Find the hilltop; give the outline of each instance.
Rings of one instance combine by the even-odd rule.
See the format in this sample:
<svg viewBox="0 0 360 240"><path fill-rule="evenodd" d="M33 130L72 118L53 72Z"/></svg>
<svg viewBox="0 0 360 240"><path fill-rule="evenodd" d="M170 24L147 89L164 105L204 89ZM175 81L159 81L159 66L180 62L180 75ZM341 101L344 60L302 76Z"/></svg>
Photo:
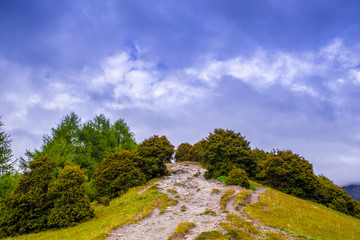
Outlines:
<svg viewBox="0 0 360 240"><path fill-rule="evenodd" d="M162 239L259 239L357 239L360 234L360 220L335 211L318 204L299 199L253 182L256 187L255 191L235 186L227 186L216 179L208 180L203 177L205 170L199 164L191 162L166 164L171 174L160 179L150 181L146 186L133 188L120 197L113 199L108 206L94 204L96 218L71 228L67 228L20 236L16 238L7 238L13 240L23 239L28 240L69 239L107 239L111 240ZM204 238L200 237L208 234Z"/></svg>

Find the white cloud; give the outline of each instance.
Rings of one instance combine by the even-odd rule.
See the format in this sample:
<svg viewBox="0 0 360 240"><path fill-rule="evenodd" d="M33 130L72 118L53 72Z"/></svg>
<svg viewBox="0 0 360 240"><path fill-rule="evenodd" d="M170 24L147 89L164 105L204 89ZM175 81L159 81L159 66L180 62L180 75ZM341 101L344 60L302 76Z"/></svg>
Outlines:
<svg viewBox="0 0 360 240"><path fill-rule="evenodd" d="M152 109L154 110L159 109L169 108L189 102L203 96L207 92L205 88L195 85L191 82L183 71L173 72L168 73L158 71L157 66L155 62L133 59L126 53L121 53L107 58L102 65L102 72L92 79L91 84L91 88L96 91L102 92L109 84L112 89L111 95L113 96L112 102L108 102L107 106L112 108L119 109L137 107Z"/></svg>
<svg viewBox="0 0 360 240"><path fill-rule="evenodd" d="M360 56L359 49L350 49L339 39L335 39L328 45L314 52L305 52L298 54L278 51L276 52L270 52L261 49L255 52L252 57L246 57L240 56L230 59L221 61L213 58L202 59L198 65L185 69L186 73L202 81L212 87L216 86L223 77L230 76L246 83L254 87L260 91L277 84L281 85L294 92L300 92L313 97L323 98L319 92L321 84L312 82L309 79L324 79L330 90L336 91L338 87L353 83L360 83L360 72L357 67L360 63Z"/></svg>

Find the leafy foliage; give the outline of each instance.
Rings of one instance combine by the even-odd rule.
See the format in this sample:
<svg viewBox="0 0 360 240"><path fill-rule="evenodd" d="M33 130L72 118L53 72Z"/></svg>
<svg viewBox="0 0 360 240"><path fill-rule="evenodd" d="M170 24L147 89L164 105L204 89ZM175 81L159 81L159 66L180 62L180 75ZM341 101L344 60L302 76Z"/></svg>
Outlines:
<svg viewBox="0 0 360 240"><path fill-rule="evenodd" d="M249 180L246 173L243 169L237 168L233 168L235 169L231 170L228 176L225 181L225 184L228 185L237 185L242 187L249 188L250 186Z"/></svg>
<svg viewBox="0 0 360 240"><path fill-rule="evenodd" d="M230 171L235 167L244 169L249 176L253 177L256 175L257 165L253 154L250 148L248 141L238 133L231 130L215 129L207 138L194 145L194 149L192 149L193 159L197 159L206 166L207 169L206 178L216 178L223 175L227 176Z"/></svg>
<svg viewBox="0 0 360 240"><path fill-rule="evenodd" d="M85 179L84 170L81 170L79 166L72 166L68 165L60 171L59 176L50 187L48 193L49 200L52 201L53 208L52 208L48 217L48 226L53 227L60 228L74 225L79 222L87 220L94 216L94 212L90 205L90 202L86 194Z"/></svg>
<svg viewBox="0 0 360 240"><path fill-rule="evenodd" d="M82 124L80 119L75 113L71 113L63 118L56 128L53 128L51 136L44 136L43 140L43 144L40 151L28 152L28 154L31 158L45 156L46 154L55 159L58 167L63 168L67 162L75 163L85 170L89 178L92 178L92 174L101 161L106 156L108 152L114 152L124 150L135 150L137 146L132 133L123 119L119 119L113 124L103 115L96 116L93 120Z"/></svg>
<svg viewBox="0 0 360 240"><path fill-rule="evenodd" d="M125 150L125 151L114 153L109 153L107 157L103 159L101 163L94 173L94 181L96 188L95 197L99 198L104 197L110 198L114 198L125 193L128 189L132 187L139 186L145 183L146 177L142 170L144 170L145 164L145 160L139 156L136 152Z"/></svg>
<svg viewBox="0 0 360 240"><path fill-rule="evenodd" d="M164 176L167 172L165 163L170 162L172 156L174 152L174 147L165 136L160 136L154 135L154 136L144 140L138 147L137 151L139 155L145 159L145 167L143 168L144 172L148 179Z"/></svg>
<svg viewBox="0 0 360 240"><path fill-rule="evenodd" d="M345 190L336 185L324 176L316 176L313 171L312 166L308 161L298 155L293 153L289 150L285 151L281 151L277 150L267 154L267 158L260 165L262 170L257 176L258 180L265 184L281 191L292 195L298 197L320 203L330 208L360 218L360 203L351 199L351 196L347 194Z"/></svg>
<svg viewBox="0 0 360 240"><path fill-rule="evenodd" d="M190 151L192 147L192 145L188 143L181 143L178 147L175 153L175 158L176 162L189 161L191 160L191 156Z"/></svg>
<svg viewBox="0 0 360 240"><path fill-rule="evenodd" d="M290 150L285 151L281 151L277 150L279 151L274 151L270 154L268 156L266 160L263 164L263 168L261 172L257 177L262 180L266 184L281 191L298 197L310 199L313 195L315 190L316 184L316 177L313 172L312 165L302 157L297 154L292 153Z"/></svg>
<svg viewBox="0 0 360 240"><path fill-rule="evenodd" d="M328 207L344 213L351 215L355 217L360 218L360 203L352 199L350 195L343 189L336 185L326 177L321 175L317 177L318 181L316 191L316 193L314 197L316 201Z"/></svg>
<svg viewBox="0 0 360 240"><path fill-rule="evenodd" d="M11 161L12 155L11 144L11 140L9 135L2 131L1 132L1 127L4 125L3 122L2 123L0 119L0 177L11 171L13 168L13 166L12 166L14 162Z"/></svg>
<svg viewBox="0 0 360 240"><path fill-rule="evenodd" d="M1 214L1 208L3 204L3 201L10 192L14 189L17 184L19 180L20 174L18 173L8 173L0 177L0 216Z"/></svg>
<svg viewBox="0 0 360 240"><path fill-rule="evenodd" d="M67 166L62 170L60 170L58 178L54 180L54 172L56 163L54 159L46 155L29 162L29 166L30 170L25 172L20 178L18 184L12 192L5 198L0 221L0 237L36 232L53 227L63 227L73 225L78 222L88 219L93 216L93 211L90 207L90 203L86 196L84 171L77 166L73 167Z"/></svg>
<svg viewBox="0 0 360 240"><path fill-rule="evenodd" d="M51 208L51 201L49 201L47 194L48 187L53 179L53 172L55 164L54 160L47 156L46 156L30 162L30 171L24 173L20 178L19 183L14 190L5 198L2 217L0 219L0 237L39 231L42 229L47 228L47 217Z"/></svg>

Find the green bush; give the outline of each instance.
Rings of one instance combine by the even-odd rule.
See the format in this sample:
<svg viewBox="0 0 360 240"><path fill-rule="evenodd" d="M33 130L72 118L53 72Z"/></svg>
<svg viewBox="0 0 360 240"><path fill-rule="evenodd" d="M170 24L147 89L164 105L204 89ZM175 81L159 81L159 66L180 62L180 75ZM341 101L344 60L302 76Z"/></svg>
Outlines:
<svg viewBox="0 0 360 240"><path fill-rule="evenodd" d="M226 178L225 183L227 185L237 185L242 187L249 188L250 186L249 180L245 171L245 170L238 168L234 168L234 169L230 171L229 176Z"/></svg>
<svg viewBox="0 0 360 240"><path fill-rule="evenodd" d="M227 179L227 176L221 176L217 177L217 180L223 182Z"/></svg>
<svg viewBox="0 0 360 240"><path fill-rule="evenodd" d="M290 150L284 151L278 151L273 152L267 156L267 158L263 164L263 168L257 178L267 185L271 187L300 198L309 199L313 198L315 192L316 184L317 180L310 163L302 157L297 154L292 153Z"/></svg>
<svg viewBox="0 0 360 240"><path fill-rule="evenodd" d="M216 129L208 137L195 144L191 151L192 158L193 158L202 163L206 168L208 172L206 177L216 178L223 175L228 175L231 170L235 167L244 169L250 177L255 177L257 170L257 163L255 157L250 148L249 143L240 133L236 133L232 130Z"/></svg>
<svg viewBox="0 0 360 240"><path fill-rule="evenodd" d="M189 161L191 161L191 158L190 151L192 147L192 145L188 143L181 143L178 147L175 153L175 158L176 162Z"/></svg>
<svg viewBox="0 0 360 240"><path fill-rule="evenodd" d="M94 181L96 189L95 194L96 198L107 197L111 199L123 194L130 188L144 184L146 181L146 175L142 172L142 168L146 168L146 163L144 159L139 156L136 152L125 150L125 151L113 153L109 153L107 157L103 159L101 163L94 173Z"/></svg>
<svg viewBox="0 0 360 240"><path fill-rule="evenodd" d="M15 188L4 200L4 205L0 219L0 237L2 237L39 231L43 229L47 228L47 219L52 206L48 198L47 193L49 184L52 182L55 162L52 158L47 156L35 159L29 163L30 171L25 172L20 178L18 184Z"/></svg>
<svg viewBox="0 0 360 240"><path fill-rule="evenodd" d="M79 166L72 166L68 165L59 172L59 176L53 183L48 192L48 196L53 206L48 217L48 227L65 227L74 225L79 222L87 220L94 216L94 212L90 205L90 202L86 194L85 177L85 171L81 170Z"/></svg>
<svg viewBox="0 0 360 240"><path fill-rule="evenodd" d="M156 135L143 141L138 147L137 151L140 156L144 158L145 164L142 169L148 179L160 177L166 175L167 171L165 163L171 162L171 158L174 152L174 147L168 140L165 136L159 137Z"/></svg>

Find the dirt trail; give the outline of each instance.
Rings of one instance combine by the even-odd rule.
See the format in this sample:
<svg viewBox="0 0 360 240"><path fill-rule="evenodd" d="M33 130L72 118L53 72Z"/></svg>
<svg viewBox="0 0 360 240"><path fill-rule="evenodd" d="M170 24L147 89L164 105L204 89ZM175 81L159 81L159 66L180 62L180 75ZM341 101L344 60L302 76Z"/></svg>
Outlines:
<svg viewBox="0 0 360 240"><path fill-rule="evenodd" d="M156 209L148 216L136 224L127 225L112 231L111 236L106 239L111 240L166 240L175 230L179 223L184 222L193 222L197 225L186 234L185 238L191 240L196 238L200 233L205 231L222 230L219 224L221 222L225 222L227 213L224 213L219 204L221 196L227 189L235 189L234 195L242 191L242 188L234 186L226 186L222 183L216 180L206 180L203 176L205 170L199 165L195 163L173 163L168 165L171 174L163 179L156 182L159 188L159 190L178 200L177 205L168 207L164 213L160 215L160 210ZM257 191L253 192L250 198L250 202L257 202L259 194L267 190L264 188L258 188ZM229 201L226 210L239 214ZM211 210L217 214L204 214L205 210ZM220 191L212 191L217 188Z"/></svg>

